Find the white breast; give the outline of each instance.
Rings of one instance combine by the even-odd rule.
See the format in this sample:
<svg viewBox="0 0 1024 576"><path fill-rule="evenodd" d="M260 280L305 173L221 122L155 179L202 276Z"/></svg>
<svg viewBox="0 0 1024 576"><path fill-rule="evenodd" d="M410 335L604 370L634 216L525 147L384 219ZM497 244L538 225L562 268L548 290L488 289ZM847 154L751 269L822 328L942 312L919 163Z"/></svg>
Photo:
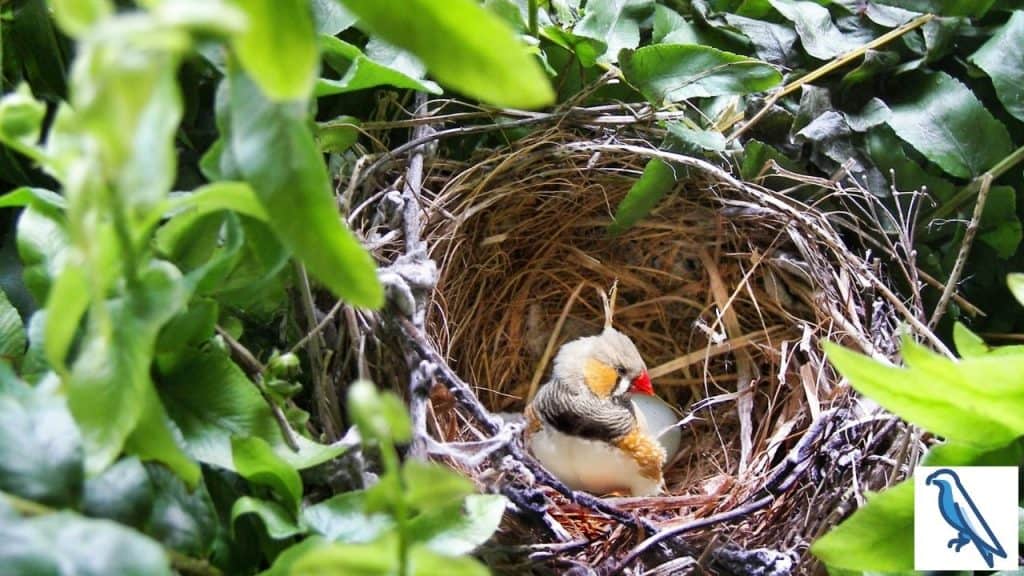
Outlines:
<svg viewBox="0 0 1024 576"><path fill-rule="evenodd" d="M656 495L661 489L660 481L643 477L635 460L623 451L605 442L570 436L548 426L543 426L540 430L531 435L529 449L544 467L571 488L600 495L615 492L628 491L634 496Z"/></svg>

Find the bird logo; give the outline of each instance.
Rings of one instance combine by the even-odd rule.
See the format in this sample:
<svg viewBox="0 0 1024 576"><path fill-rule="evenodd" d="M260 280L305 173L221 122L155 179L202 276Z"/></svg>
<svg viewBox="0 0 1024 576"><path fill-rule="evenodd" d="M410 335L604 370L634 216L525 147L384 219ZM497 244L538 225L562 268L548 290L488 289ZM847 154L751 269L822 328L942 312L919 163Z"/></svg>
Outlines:
<svg viewBox="0 0 1024 576"><path fill-rule="evenodd" d="M948 541L947 548L953 548L958 554L967 544L972 544L990 568L994 566L994 557L1007 558L1007 553L994 534L988 523L963 485L959 476L954 470L943 468L932 472L926 479L926 485L938 487L938 505L940 514L947 524L958 532L956 537Z"/></svg>

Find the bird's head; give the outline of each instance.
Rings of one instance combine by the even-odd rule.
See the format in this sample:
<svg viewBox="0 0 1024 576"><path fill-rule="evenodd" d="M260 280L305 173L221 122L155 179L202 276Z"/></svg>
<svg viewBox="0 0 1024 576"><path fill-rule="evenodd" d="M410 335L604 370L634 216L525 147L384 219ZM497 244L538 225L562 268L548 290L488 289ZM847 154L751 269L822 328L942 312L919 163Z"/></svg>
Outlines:
<svg viewBox="0 0 1024 576"><path fill-rule="evenodd" d="M644 362L633 341L617 330L607 327L597 336L580 338L562 346L554 361L553 375L555 380L568 383L580 383L600 398L621 399L628 393L653 395L653 388Z"/></svg>
<svg viewBox="0 0 1024 576"><path fill-rule="evenodd" d="M949 486L955 483L957 479L954 472L949 469L944 468L935 471L928 476L926 480L926 485L935 485L941 489L944 486Z"/></svg>

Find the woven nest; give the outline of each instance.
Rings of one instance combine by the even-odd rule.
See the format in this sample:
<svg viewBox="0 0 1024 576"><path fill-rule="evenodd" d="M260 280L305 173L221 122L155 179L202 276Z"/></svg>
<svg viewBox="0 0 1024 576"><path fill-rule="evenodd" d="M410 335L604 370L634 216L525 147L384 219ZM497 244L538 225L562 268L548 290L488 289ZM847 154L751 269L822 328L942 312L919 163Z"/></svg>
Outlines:
<svg viewBox="0 0 1024 576"><path fill-rule="evenodd" d="M614 325L634 340L649 366L657 394L694 420L684 426L681 450L665 469L667 492L659 497L604 499L617 509L649 521L647 534L541 485L548 515L564 532L543 526L528 514L508 514L496 542L481 552L497 572L520 573L529 570L562 572L576 565L637 571L640 564L618 565L651 531L687 525L680 548L633 554L646 569L667 574L688 573L697 563L722 573L754 571L761 551L763 564L807 569L814 564L806 547L853 508L861 490L878 488L903 476L901 471L868 456L899 452L895 420L872 417L825 361L820 343L834 340L882 358L891 356L899 318L886 299L885 282L876 271L848 249L829 215L760 186L737 181L728 172L694 159L669 155L679 183L648 216L618 236L607 233L612 214L657 150L623 135L557 130L530 136L502 149L480 150L468 162L428 156L419 195L422 239L438 268L437 288L428 294L425 327L432 348L492 413L520 413L538 384L546 378L553 350L570 339L599 332L604 319L599 293L618 283ZM434 386L424 425L437 445L472 447L491 437L443 386ZM466 459L440 449L432 452L477 480L482 489L495 491L532 482L507 471L498 458ZM376 248L384 264L394 261L398 244L382 242ZM363 233L372 238L388 237L366 223ZM395 170L393 185L400 191L405 173Z"/></svg>

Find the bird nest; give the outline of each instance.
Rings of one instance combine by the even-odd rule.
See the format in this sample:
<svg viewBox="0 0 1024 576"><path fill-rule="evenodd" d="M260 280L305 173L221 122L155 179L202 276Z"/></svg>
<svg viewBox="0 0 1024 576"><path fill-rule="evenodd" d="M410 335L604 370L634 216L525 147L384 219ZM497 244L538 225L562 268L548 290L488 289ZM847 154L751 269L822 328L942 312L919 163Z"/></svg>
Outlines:
<svg viewBox="0 0 1024 576"><path fill-rule="evenodd" d="M893 295L882 272L847 247L836 217L700 160L655 150L640 132L558 128L528 136L502 148L477 151L468 161L416 153L406 166L387 172L391 191L377 194L378 213L355 219L383 266L393 301L407 291L407 302L386 312L383 326L392 326L383 348L397 352L406 362L381 359L376 377L401 389L411 402L414 423L424 436L412 448L463 470L484 490L506 493L513 503L497 537L481 551L496 572L562 572L589 567L604 572L683 574L700 567L724 573L788 573L814 565L807 546L850 511L866 488L877 489L905 475L901 466L908 431L857 398L824 359L820 343L833 340L878 357L892 357L898 324L917 319ZM547 374L553 354L563 342L600 331L604 317L599 293L616 284L618 293L613 325L633 339L650 369L656 392L683 416L681 449L665 467L666 492L661 496L591 498L568 490L524 454L516 418ZM614 211L654 156L676 169L677 184L647 217L618 235L609 233ZM426 255L437 265L436 279L408 268ZM835 182L794 181L834 195ZM395 375L395 363L411 371Z"/></svg>

